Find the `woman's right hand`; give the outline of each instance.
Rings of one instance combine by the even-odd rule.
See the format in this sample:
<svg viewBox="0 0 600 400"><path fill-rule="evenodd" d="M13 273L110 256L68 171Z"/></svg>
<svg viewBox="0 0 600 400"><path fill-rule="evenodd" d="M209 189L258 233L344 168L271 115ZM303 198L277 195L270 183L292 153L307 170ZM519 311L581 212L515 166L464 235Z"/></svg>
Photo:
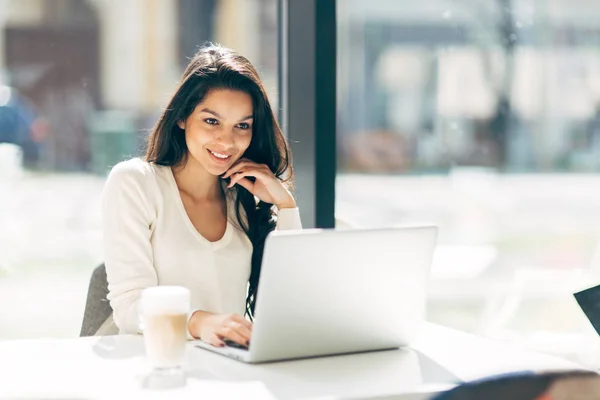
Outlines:
<svg viewBox="0 0 600 400"><path fill-rule="evenodd" d="M243 316L236 314L214 314L202 311L196 311L190 319L189 324L190 333L194 336L216 347L223 347L225 344L224 340L229 340L246 347L249 345L252 331L252 323L246 320Z"/></svg>

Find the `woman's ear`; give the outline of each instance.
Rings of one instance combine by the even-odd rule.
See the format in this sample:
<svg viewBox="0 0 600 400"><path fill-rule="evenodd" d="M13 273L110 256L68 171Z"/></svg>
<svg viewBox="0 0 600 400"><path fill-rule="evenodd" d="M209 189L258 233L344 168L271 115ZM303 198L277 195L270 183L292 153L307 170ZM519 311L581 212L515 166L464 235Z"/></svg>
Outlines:
<svg viewBox="0 0 600 400"><path fill-rule="evenodd" d="M177 125L178 125L180 129L185 130L185 121L181 120L179 120L178 122L177 120Z"/></svg>

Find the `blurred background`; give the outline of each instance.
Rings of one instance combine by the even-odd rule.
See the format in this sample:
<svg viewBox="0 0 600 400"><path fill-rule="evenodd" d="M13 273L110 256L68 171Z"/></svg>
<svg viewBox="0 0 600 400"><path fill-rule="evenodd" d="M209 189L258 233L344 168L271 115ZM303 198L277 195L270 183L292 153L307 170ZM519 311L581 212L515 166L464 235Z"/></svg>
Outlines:
<svg viewBox="0 0 600 400"><path fill-rule="evenodd" d="M591 0L338 0L338 170L336 188L336 220L339 227L371 227L433 222L442 228L432 270L428 320L596 366L600 365L600 341L572 298L572 291L600 283L600 2ZM278 0L0 0L0 316L0 339L78 336L91 270L102 262L99 198L109 167L141 152L145 136L169 98L195 48L208 40L236 49L254 63L263 78L274 108L278 109Z"/></svg>

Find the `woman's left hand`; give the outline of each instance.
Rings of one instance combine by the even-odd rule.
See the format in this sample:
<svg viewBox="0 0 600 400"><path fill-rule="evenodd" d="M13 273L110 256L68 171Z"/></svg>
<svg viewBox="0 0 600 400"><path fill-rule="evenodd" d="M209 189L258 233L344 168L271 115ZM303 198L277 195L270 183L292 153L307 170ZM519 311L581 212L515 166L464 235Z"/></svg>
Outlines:
<svg viewBox="0 0 600 400"><path fill-rule="evenodd" d="M282 183L265 164L259 164L242 157L221 177L226 178L231 178L228 188L232 188L236 183L243 187L262 201L267 203L274 204L278 209L287 208L296 208L296 202L291 194ZM255 182L251 181L246 177L255 177Z"/></svg>

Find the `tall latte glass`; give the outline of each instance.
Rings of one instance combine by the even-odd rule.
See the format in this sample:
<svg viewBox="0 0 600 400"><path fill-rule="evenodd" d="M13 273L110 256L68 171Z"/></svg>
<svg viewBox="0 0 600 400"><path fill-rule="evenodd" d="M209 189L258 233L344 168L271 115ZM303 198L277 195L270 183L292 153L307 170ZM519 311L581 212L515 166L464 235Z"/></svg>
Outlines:
<svg viewBox="0 0 600 400"><path fill-rule="evenodd" d="M147 358L154 372L165 374L176 374L181 372L184 358L187 333L187 317L190 307L190 294L187 288L176 286L157 286L146 289L142 292L140 306L140 320L143 333Z"/></svg>

